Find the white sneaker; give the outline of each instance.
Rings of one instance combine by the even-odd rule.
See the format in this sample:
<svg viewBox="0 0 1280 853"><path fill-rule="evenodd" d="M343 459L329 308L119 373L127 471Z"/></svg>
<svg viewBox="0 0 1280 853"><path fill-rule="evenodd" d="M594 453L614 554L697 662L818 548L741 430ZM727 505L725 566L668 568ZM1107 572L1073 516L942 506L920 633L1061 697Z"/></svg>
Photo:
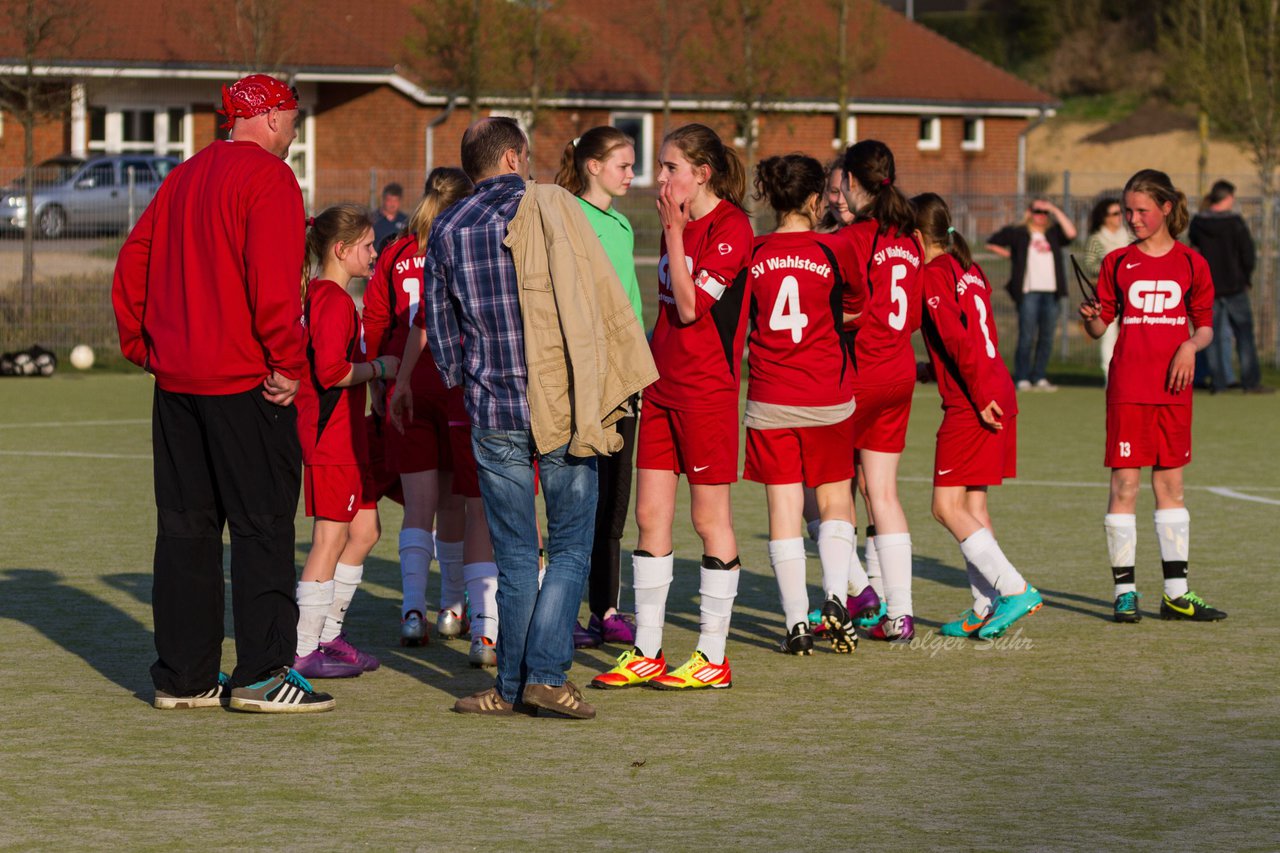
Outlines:
<svg viewBox="0 0 1280 853"><path fill-rule="evenodd" d="M1021 380L1016 383L1016 389L1018 392L1022 392L1031 390L1032 386L1029 380Z"/></svg>
<svg viewBox="0 0 1280 853"><path fill-rule="evenodd" d="M1042 378L1035 383L1035 390L1045 392L1056 392L1059 387L1051 383L1046 379Z"/></svg>

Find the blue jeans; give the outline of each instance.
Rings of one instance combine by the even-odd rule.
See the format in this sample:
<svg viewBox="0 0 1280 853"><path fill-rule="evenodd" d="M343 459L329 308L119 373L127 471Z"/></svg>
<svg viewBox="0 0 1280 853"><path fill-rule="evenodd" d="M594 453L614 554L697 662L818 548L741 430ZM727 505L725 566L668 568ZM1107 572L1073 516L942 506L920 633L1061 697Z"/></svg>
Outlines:
<svg viewBox="0 0 1280 853"><path fill-rule="evenodd" d="M542 587L538 586L538 534L534 484L534 445L529 430L471 429L480 487L499 573L497 599L499 617L497 690L507 702L517 702L526 684L563 685L573 657L573 631L588 574L593 540L598 487L596 459L569 456L566 445L538 458L538 472L547 511L548 526L546 548L548 563Z"/></svg>
<svg viewBox="0 0 1280 853"><path fill-rule="evenodd" d="M1230 342L1226 333L1228 328L1234 336L1236 351L1239 357L1240 383L1243 388L1254 388L1262 382L1254 337L1252 314L1248 291L1237 294L1214 299L1214 340L1205 351L1214 389L1220 391L1227 389L1230 383L1231 351Z"/></svg>
<svg viewBox="0 0 1280 853"><path fill-rule="evenodd" d="M1034 383L1046 378L1046 370L1051 353L1055 330L1059 314L1059 301L1055 292L1032 292L1023 294L1018 313L1019 321L1018 338L1015 356L1014 381L1018 382L1026 380Z"/></svg>

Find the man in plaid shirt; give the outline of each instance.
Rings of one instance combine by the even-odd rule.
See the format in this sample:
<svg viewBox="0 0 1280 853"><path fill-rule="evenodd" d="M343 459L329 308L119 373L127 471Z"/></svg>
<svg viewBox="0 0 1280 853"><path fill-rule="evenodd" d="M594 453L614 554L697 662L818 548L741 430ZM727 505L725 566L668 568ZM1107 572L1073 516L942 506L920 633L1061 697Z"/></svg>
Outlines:
<svg viewBox="0 0 1280 853"><path fill-rule="evenodd" d="M462 167L476 184L475 193L444 211L432 224L425 261L423 306L431 348L446 386L463 384L481 490L499 572L498 603L497 677L495 687L457 701L455 711L499 716L545 708L571 717L590 718L595 713L565 676L572 657L572 629L581 600L592 544L597 488L596 459L568 456L566 445L536 458L548 515L550 563L539 589L538 537L534 482L534 448L527 394L526 356L516 268L510 251L502 242L524 194L529 162L529 143L517 123L509 118L490 117L470 126L462 139Z"/></svg>

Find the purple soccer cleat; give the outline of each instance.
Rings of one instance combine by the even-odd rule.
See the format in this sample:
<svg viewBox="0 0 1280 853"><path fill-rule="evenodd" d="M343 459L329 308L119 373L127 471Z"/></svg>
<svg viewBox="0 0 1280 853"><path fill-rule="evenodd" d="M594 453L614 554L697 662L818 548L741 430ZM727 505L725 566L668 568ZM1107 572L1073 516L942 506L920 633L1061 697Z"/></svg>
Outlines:
<svg viewBox="0 0 1280 853"><path fill-rule="evenodd" d="M319 649L325 656L342 662L359 666L362 672L374 671L380 667L380 661L373 655L359 650L350 643L342 632L333 641L320 644Z"/></svg>
<svg viewBox="0 0 1280 853"><path fill-rule="evenodd" d="M863 619L876 617L880 614L882 603L874 588L869 584L856 596L847 597L845 606L852 618L857 619Z"/></svg>
<svg viewBox="0 0 1280 853"><path fill-rule="evenodd" d="M292 669L307 679L321 679L344 678L359 676L363 671L359 665L345 662L329 656L318 648L307 655L302 657L296 657Z"/></svg>
<svg viewBox="0 0 1280 853"><path fill-rule="evenodd" d="M602 636L597 626L599 621L593 614L589 623L590 628L584 629L579 621L574 623L573 640L575 649L596 648L602 644Z"/></svg>
<svg viewBox="0 0 1280 853"><path fill-rule="evenodd" d="M597 628L605 643L616 644L630 647L634 646L636 637L634 617L618 613L606 617L602 622L592 615L589 629Z"/></svg>
<svg viewBox="0 0 1280 853"><path fill-rule="evenodd" d="M878 623L868 630L869 639L881 641L904 643L910 642L914 637L914 623L912 615L905 615L894 620L890 620L886 614Z"/></svg>

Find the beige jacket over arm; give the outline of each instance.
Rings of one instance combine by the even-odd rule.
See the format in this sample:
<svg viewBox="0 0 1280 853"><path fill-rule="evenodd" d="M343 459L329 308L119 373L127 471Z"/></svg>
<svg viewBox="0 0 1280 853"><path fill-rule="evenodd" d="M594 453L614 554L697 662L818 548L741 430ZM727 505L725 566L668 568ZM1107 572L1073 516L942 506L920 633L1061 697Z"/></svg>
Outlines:
<svg viewBox="0 0 1280 853"><path fill-rule="evenodd" d="M541 185L531 181L503 240L512 252L520 287L532 436L539 454L569 444L568 453L576 456L605 455L618 451L623 443L613 424L626 412L627 400L659 377L642 328L605 251L573 195L557 185Z"/></svg>

